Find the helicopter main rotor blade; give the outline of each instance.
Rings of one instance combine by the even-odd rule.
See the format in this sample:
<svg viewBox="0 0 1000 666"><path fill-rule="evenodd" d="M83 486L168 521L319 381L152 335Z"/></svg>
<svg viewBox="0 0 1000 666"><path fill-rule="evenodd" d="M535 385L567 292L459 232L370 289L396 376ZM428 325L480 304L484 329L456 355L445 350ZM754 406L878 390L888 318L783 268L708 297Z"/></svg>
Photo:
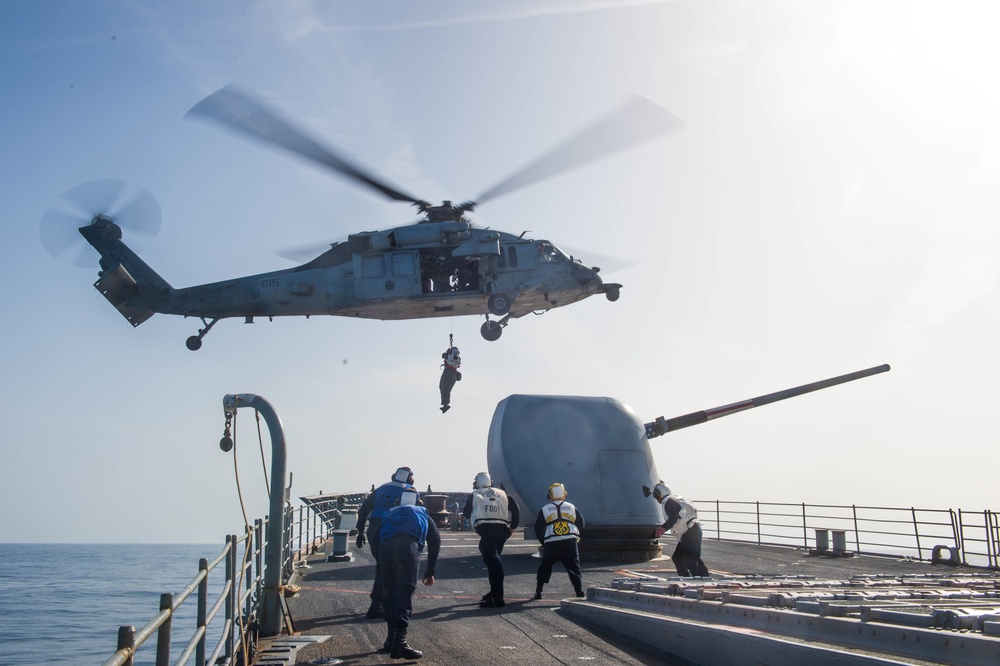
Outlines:
<svg viewBox="0 0 1000 666"><path fill-rule="evenodd" d="M623 270L638 265L639 262L625 259L578 248L559 243L558 248L573 258L579 260L587 267L600 267L602 276L611 273Z"/></svg>
<svg viewBox="0 0 1000 666"><path fill-rule="evenodd" d="M602 120L567 140L478 197L472 205L478 205L502 195L644 142L682 126L682 122L672 114L655 103L637 95L625 105Z"/></svg>
<svg viewBox="0 0 1000 666"><path fill-rule="evenodd" d="M272 144L338 172L394 200L418 204L422 201L387 184L331 150L322 146L304 132L266 108L262 104L234 85L229 85L208 96L189 110L186 115L203 116L260 140Z"/></svg>
<svg viewBox="0 0 1000 666"><path fill-rule="evenodd" d="M295 246L280 248L273 253L281 258L299 263L303 263L314 259L339 243L336 242L315 242Z"/></svg>

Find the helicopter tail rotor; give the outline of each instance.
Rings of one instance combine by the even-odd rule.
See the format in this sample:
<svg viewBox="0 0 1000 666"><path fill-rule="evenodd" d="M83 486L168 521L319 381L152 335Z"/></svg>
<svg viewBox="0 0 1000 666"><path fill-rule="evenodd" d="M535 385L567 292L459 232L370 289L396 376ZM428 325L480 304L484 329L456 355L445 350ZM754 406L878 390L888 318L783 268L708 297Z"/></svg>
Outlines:
<svg viewBox="0 0 1000 666"><path fill-rule="evenodd" d="M150 238L158 233L161 223L161 211L158 202L148 191L121 180L107 179L87 182L64 192L43 215L40 222L40 240L46 251L55 258L69 257L73 265L86 267L93 264L90 247L76 230L96 222L112 222L123 230Z"/></svg>

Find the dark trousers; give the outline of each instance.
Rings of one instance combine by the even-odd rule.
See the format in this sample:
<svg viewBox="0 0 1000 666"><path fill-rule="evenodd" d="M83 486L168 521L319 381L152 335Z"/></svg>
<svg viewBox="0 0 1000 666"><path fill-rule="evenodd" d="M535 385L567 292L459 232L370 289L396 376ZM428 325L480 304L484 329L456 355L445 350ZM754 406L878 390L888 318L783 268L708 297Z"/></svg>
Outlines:
<svg viewBox="0 0 1000 666"><path fill-rule="evenodd" d="M696 523L686 530L681 536L671 558L674 563L679 575L683 577L702 576L707 577L711 575L701 559L702 527Z"/></svg>
<svg viewBox="0 0 1000 666"><path fill-rule="evenodd" d="M439 383L439 387L441 395L441 402L442 406L449 405L451 392L457 380L457 371L446 366L443 370Z"/></svg>
<svg viewBox="0 0 1000 666"><path fill-rule="evenodd" d="M369 523L366 533L371 552L375 560L375 569L373 586L369 596L372 604L381 606L382 602L382 592L383 592L379 562L379 550L381 523L381 519L371 519Z"/></svg>
<svg viewBox="0 0 1000 666"><path fill-rule="evenodd" d="M550 580L552 569L555 563L561 562L565 567L575 592L582 592L582 577L577 540L572 538L563 540L546 542L543 546L542 559L537 572L537 585L539 589Z"/></svg>
<svg viewBox="0 0 1000 666"><path fill-rule="evenodd" d="M416 538L410 535L400 533L379 544L379 566L381 574L382 594L382 603L386 616L386 621L389 627L395 629L407 629L412 613L412 598L416 588L420 558L419 546Z"/></svg>
<svg viewBox="0 0 1000 666"><path fill-rule="evenodd" d="M510 534L509 529L502 525L487 525L480 526L477 531L480 536L479 548L487 569L490 586L490 595L496 599L504 599L504 574L501 556L504 545Z"/></svg>

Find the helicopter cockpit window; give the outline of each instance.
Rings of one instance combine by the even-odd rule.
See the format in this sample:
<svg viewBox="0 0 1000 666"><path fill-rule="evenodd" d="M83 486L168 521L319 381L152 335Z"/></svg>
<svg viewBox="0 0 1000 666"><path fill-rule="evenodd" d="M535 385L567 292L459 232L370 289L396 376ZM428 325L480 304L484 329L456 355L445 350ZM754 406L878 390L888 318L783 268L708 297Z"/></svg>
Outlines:
<svg viewBox="0 0 1000 666"><path fill-rule="evenodd" d="M367 278L377 278L385 276L385 265L383 256L381 254L373 256L361 256L362 266L362 277Z"/></svg>
<svg viewBox="0 0 1000 666"><path fill-rule="evenodd" d="M567 260L567 258L560 250L550 243L546 241L542 241L537 244L539 261L543 263L558 262Z"/></svg>
<svg viewBox="0 0 1000 666"><path fill-rule="evenodd" d="M415 274L415 264L413 254L406 252L392 255L392 271L394 276L411 276Z"/></svg>

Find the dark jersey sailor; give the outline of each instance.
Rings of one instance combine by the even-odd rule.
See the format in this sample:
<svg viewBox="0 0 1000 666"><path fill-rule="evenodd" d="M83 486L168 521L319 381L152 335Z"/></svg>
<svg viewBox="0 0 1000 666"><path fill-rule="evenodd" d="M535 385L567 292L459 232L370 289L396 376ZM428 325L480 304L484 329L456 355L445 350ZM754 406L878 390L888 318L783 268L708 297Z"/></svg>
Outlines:
<svg viewBox="0 0 1000 666"><path fill-rule="evenodd" d="M420 563L420 556L426 544L428 548L428 560L422 583L428 586L434 585L434 575L441 543L437 527L423 506L417 506L417 492L412 489L405 489L401 496L399 505L386 512L382 519L379 548L379 559L383 593L382 600L387 622L387 636L381 652L390 652L390 659L417 659L423 656L422 652L411 647L407 641L407 633L412 614L412 601L416 586Z"/></svg>
<svg viewBox="0 0 1000 666"><path fill-rule="evenodd" d="M384 484L368 495L359 509L357 523L358 534L356 544L359 549L363 547L366 539L365 524L368 523L367 538L372 554L376 561L375 568L375 578L370 595L370 605L366 613L367 618L380 618L385 616L382 607L382 588L378 555L379 539L382 518L387 511L400 503L400 499L404 490L413 489L413 473L409 467L400 467L393 474L390 482Z"/></svg>

